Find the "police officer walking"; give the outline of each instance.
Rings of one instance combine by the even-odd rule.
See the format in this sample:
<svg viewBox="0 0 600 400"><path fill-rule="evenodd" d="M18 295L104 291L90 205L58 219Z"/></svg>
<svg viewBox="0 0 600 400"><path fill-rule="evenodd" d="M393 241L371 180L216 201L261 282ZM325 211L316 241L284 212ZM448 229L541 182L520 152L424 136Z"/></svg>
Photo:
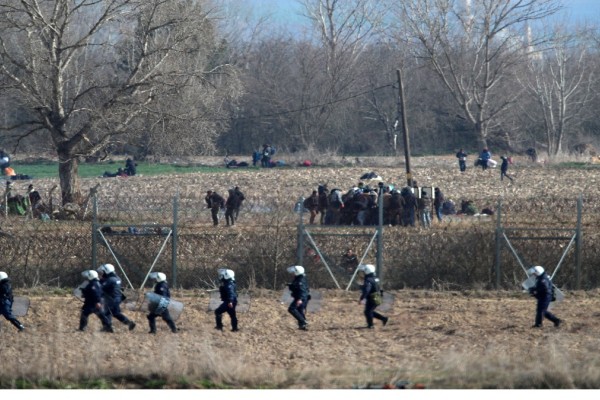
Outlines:
<svg viewBox="0 0 600 400"><path fill-rule="evenodd" d="M375 311L376 307L380 304L377 303L376 296L380 294L380 289L375 276L375 266L370 264L360 264L358 270L364 273L364 282L361 288L361 295L359 301L359 305L364 301L365 306L364 313L367 323L367 329L373 329L373 319L377 319L382 321L384 326L388 323L389 317L384 316Z"/></svg>
<svg viewBox="0 0 600 400"><path fill-rule="evenodd" d="M79 331L85 331L88 323L88 318L90 314L94 314L101 320L103 327L102 332L114 333L111 322L106 316L103 311L102 300L102 290L98 278L98 273L93 270L88 270L83 272L82 271L82 276L87 280L87 284L82 289L82 295L84 299L84 303L81 310L79 329Z"/></svg>
<svg viewBox="0 0 600 400"><path fill-rule="evenodd" d="M0 314L20 331L22 331L25 329L19 320L18 321L12 312L13 299L12 287L10 281L6 272L0 271Z"/></svg>
<svg viewBox="0 0 600 400"><path fill-rule="evenodd" d="M528 270L529 276L534 275L537 277L535 286L529 289L530 294L537 299L537 303L535 321L533 328L542 328L542 323L544 318L548 319L553 322L555 327L559 327L562 322L562 320L558 318L548 310L550 303L553 299L553 285L549 277L542 266L534 266Z"/></svg>
<svg viewBox="0 0 600 400"><path fill-rule="evenodd" d="M115 272L115 267L111 264L103 264L97 269L100 276L100 282L102 289L102 296L104 303L104 312L108 320L111 321L113 316L122 323L127 325L130 331L135 328L136 324L125 316L120 309L120 305L124 299L121 287L122 282Z"/></svg>
<svg viewBox="0 0 600 400"><path fill-rule="evenodd" d="M165 307L150 313L146 316L149 322L149 327L150 329L149 334L156 334L156 319L159 315L164 320L173 333L177 333L178 330L170 315L168 308ZM161 272L152 272L149 277L156 281L153 292L170 300L170 292L165 274Z"/></svg>
<svg viewBox="0 0 600 400"><path fill-rule="evenodd" d="M219 288L220 296L222 303L215 311L216 324L215 329L223 331L222 314L226 313L230 316L231 322L232 332L238 331L238 321L236 313L237 299L237 294L234 271L223 268L218 270L218 274L221 284Z"/></svg>
<svg viewBox="0 0 600 400"><path fill-rule="evenodd" d="M294 274L295 276L294 280L288 286L293 300L289 306L288 311L297 321L300 330L307 330L308 323L305 315L308 302L310 299L310 292L304 269L302 266L297 265L295 266L291 266L287 269L288 273Z"/></svg>

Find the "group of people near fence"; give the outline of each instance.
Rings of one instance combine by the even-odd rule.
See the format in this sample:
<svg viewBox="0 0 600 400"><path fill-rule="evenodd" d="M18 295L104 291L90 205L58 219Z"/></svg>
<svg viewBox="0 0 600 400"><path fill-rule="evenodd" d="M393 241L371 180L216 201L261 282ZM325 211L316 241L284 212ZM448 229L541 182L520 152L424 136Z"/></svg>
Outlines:
<svg viewBox="0 0 600 400"><path fill-rule="evenodd" d="M341 189L335 188L329 190L326 185L319 185L317 189L312 191L311 195L303 200L303 207L309 214L309 224L316 224L317 220L322 225L357 225L366 226L379 224L379 215L378 188L372 188L360 181L358 185L343 193ZM443 222L444 208L446 201L440 188L436 187L431 193L418 187L406 187L399 189L386 184L382 188L383 225L416 226L417 221L424 227L431 227L433 214L439 222ZM452 204L447 204L445 209L453 209Z"/></svg>
<svg viewBox="0 0 600 400"><path fill-rule="evenodd" d="M219 225L219 212L223 209L226 222L226 226L234 226L236 221L238 220L240 209L245 199L244 194L237 185L228 189L228 196L225 200L218 192L211 190L207 190L205 198L206 208L210 209L214 227Z"/></svg>

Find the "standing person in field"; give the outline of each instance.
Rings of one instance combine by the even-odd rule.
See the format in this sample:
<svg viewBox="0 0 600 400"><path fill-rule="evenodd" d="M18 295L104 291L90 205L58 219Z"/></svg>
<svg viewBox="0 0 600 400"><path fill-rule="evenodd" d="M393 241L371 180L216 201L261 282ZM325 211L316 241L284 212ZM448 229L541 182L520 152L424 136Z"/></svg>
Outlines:
<svg viewBox="0 0 600 400"><path fill-rule="evenodd" d="M487 149L489 148L484 148L481 153L480 156L480 166L481 166L483 170L487 170L489 165L489 161L491 158L491 152Z"/></svg>
<svg viewBox="0 0 600 400"><path fill-rule="evenodd" d="M20 331L21 333L25 328L21 322L13 315L12 308L13 302L14 300L11 283L7 273L0 270L0 314Z"/></svg>
<svg viewBox="0 0 600 400"><path fill-rule="evenodd" d="M234 191L234 193L236 197L236 202L234 212L234 217L235 221L237 221L239 216L239 214L242 204L245 199L245 197L243 193L238 186L235 186Z"/></svg>
<svg viewBox="0 0 600 400"><path fill-rule="evenodd" d="M228 189L228 197L225 203L225 210L226 226L231 226L235 225L235 211L237 203L237 197L234 192L233 188Z"/></svg>
<svg viewBox="0 0 600 400"><path fill-rule="evenodd" d="M94 314L101 320L103 327L102 332L114 333L111 322L106 316L103 309L102 300L102 289L98 277L97 271L91 270L87 270L82 273L82 276L88 281L81 290L84 301L81 311L79 327L78 331L85 331L87 327L89 315Z"/></svg>
<svg viewBox="0 0 600 400"><path fill-rule="evenodd" d="M435 187L434 192L434 202L433 202L436 215L437 218L439 222L443 222L443 212L442 212L445 199L443 194L439 187Z"/></svg>
<svg viewBox="0 0 600 400"><path fill-rule="evenodd" d="M122 282L115 272L115 267L111 264L103 264L97 269L100 276L100 282L102 289L102 295L104 306L104 312L107 319L112 324L111 320L113 315L118 320L127 326L130 331L135 328L136 324L124 315L121 310L120 305L124 299L121 286Z"/></svg>
<svg viewBox="0 0 600 400"><path fill-rule="evenodd" d="M215 329L222 331L223 329L222 314L226 313L229 315L231 322L231 331L236 332L239 330L238 325L238 321L236 313L237 299L237 290L235 280L235 272L229 269L223 268L218 270L218 275L221 283L219 290L222 303L215 311L216 324Z"/></svg>
<svg viewBox="0 0 600 400"><path fill-rule="evenodd" d="M324 185L318 185L318 209L317 211L320 215L320 223L322 226L325 222L325 216L328 208L329 202L329 197L328 199L329 191L326 184Z"/></svg>
<svg viewBox="0 0 600 400"><path fill-rule="evenodd" d="M156 334L156 318L159 316L164 320L173 333L177 333L178 330L173 320L170 315L168 308L164 308L159 310L160 314L150 312L147 316L149 323L149 327L150 329L149 334ZM156 282L153 292L165 298L170 299L170 292L165 273L159 272L152 272L149 277Z"/></svg>
<svg viewBox="0 0 600 400"><path fill-rule="evenodd" d="M423 191L420 198L418 200L418 207L419 217L421 224L424 228L431 228L431 209L432 203L427 192Z"/></svg>
<svg viewBox="0 0 600 400"><path fill-rule="evenodd" d="M401 191L401 205L402 209L401 216L401 222L402 226L415 226L415 213L418 209L417 198L413 193L410 187L406 186Z"/></svg>
<svg viewBox="0 0 600 400"><path fill-rule="evenodd" d="M461 172L465 172L466 170L466 157L468 156L466 152L461 148L456 154L456 156L458 159L459 164L459 168Z"/></svg>
<svg viewBox="0 0 600 400"><path fill-rule="evenodd" d="M220 209L225 208L225 201L222 196L221 196L216 192L211 191L213 190L208 190L205 199L207 206L211 211L211 215L213 222L213 226L218 226L219 222L218 214Z"/></svg>
<svg viewBox="0 0 600 400"><path fill-rule="evenodd" d="M309 211L310 215L309 224L314 224L315 222L316 217L318 213L319 205L319 201L318 192L315 190L313 190L311 196L310 196L304 200L303 206Z"/></svg>
<svg viewBox="0 0 600 400"><path fill-rule="evenodd" d="M292 297L292 301L288 308L288 312L297 320L299 329L302 330L307 330L308 324L306 317L306 311L308 303L310 299L310 292L304 269L302 266L297 265L295 266L291 266L287 269L288 273L294 274L295 278L288 286Z"/></svg>
<svg viewBox="0 0 600 400"><path fill-rule="evenodd" d="M502 181L504 177L506 177L512 181L513 181L513 178L507 174L507 172L509 164L509 159L504 155L502 156L501 157L502 163L500 168L501 172L500 176L501 180Z"/></svg>
<svg viewBox="0 0 600 400"><path fill-rule="evenodd" d="M371 264L360 264L359 269L364 275L364 282L361 288L361 295L359 300L359 304L365 303L364 316L365 314L368 329L374 329L373 320L376 319L381 320L384 327L388 322L389 318L375 311L380 302L377 300L377 296L381 296L381 292L376 278L375 277L375 266Z"/></svg>
<svg viewBox="0 0 600 400"><path fill-rule="evenodd" d="M543 319L545 318L553 322L554 326L558 328L563 321L550 312L548 308L553 298L553 285L549 277L542 266L534 266L528 270L528 276L535 275L536 277L536 285L528 290L530 294L537 299L537 302L534 328L542 328Z"/></svg>

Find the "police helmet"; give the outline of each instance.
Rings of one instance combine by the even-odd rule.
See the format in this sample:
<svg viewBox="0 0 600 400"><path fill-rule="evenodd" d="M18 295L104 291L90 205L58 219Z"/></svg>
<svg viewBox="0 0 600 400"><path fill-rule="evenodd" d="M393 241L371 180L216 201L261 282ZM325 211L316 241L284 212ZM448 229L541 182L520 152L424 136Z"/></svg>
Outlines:
<svg viewBox="0 0 600 400"><path fill-rule="evenodd" d="M528 270L528 274L530 275L534 275L539 276L543 274L545 270L544 269L542 266L534 266Z"/></svg>
<svg viewBox="0 0 600 400"><path fill-rule="evenodd" d="M82 276L86 279L90 281L97 279L98 279L98 275L97 271L91 270L87 270L83 272L82 271Z"/></svg>
<svg viewBox="0 0 600 400"><path fill-rule="evenodd" d="M8 277L8 276L6 272L0 271L0 281L2 281L9 278Z"/></svg>
<svg viewBox="0 0 600 400"><path fill-rule="evenodd" d="M359 264L358 270L363 272L368 275L369 274L375 273L375 266L371 264L361 264L360 266Z"/></svg>
<svg viewBox="0 0 600 400"><path fill-rule="evenodd" d="M234 280L235 275L234 271L225 268L221 268L218 272L219 279L223 280L227 280L229 279Z"/></svg>
<svg viewBox="0 0 600 400"><path fill-rule="evenodd" d="M152 272L149 277L157 282L162 282L166 281L166 276L164 273L160 272Z"/></svg>
<svg viewBox="0 0 600 400"><path fill-rule="evenodd" d="M100 266L97 271L100 273L107 274L113 273L115 271L115 267L111 264L109 264L107 263Z"/></svg>
<svg viewBox="0 0 600 400"><path fill-rule="evenodd" d="M305 271L304 267L297 265L293 266L291 266L287 268L287 272L289 273L293 273L296 276L304 275Z"/></svg>

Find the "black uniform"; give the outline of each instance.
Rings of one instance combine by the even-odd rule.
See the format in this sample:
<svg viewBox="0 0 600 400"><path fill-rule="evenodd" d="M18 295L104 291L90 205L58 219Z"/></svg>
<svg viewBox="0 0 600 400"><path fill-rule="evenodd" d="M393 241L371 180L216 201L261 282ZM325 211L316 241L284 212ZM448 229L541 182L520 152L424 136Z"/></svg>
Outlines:
<svg viewBox="0 0 600 400"><path fill-rule="evenodd" d="M375 311L377 305L372 298L371 294L378 292L379 288L377 282L376 283L374 272L369 274L365 275L364 283L361 288L361 295L360 300L366 299L364 312L366 319L368 328L373 328L373 318L378 319L382 321L384 326L387 324L388 318L382 315Z"/></svg>
<svg viewBox="0 0 600 400"><path fill-rule="evenodd" d="M295 277L292 283L288 284L288 287L291 293L293 299L288 309L288 312L293 315L298 322L299 329L306 330L307 328L307 323L305 314L307 305L310 298L310 293L308 283L305 274L303 274Z"/></svg>
<svg viewBox="0 0 600 400"><path fill-rule="evenodd" d="M237 299L236 282L232 279L223 279L220 287L219 288L220 296L222 303L215 311L216 324L215 329L221 330L223 329L222 314L226 312L230 316L232 331L238 331L238 322L236 313Z"/></svg>
<svg viewBox="0 0 600 400"><path fill-rule="evenodd" d="M536 278L536 286L530 289L530 294L537 299L537 303L535 321L534 327L542 327L543 318L546 318L553 322L556 327L560 326L561 320L551 313L548 309L553 296L553 286L548 276L545 272Z"/></svg>
<svg viewBox="0 0 600 400"><path fill-rule="evenodd" d="M23 331L24 327L16 318L13 314L12 311L13 298L12 287L9 279L7 278L0 281L0 314L7 320L13 324L19 331Z"/></svg>
<svg viewBox="0 0 600 400"><path fill-rule="evenodd" d="M106 316L101 305L102 301L102 289L98 279L92 279L82 290L82 294L84 299L84 303L81 310L79 329L81 331L85 331L88 323L88 318L90 314L96 314L101 321L103 326L102 332L113 332L112 326L110 321Z"/></svg>
<svg viewBox="0 0 600 400"><path fill-rule="evenodd" d="M121 288L121 280L114 272L104 275L101 281L103 304L104 302L104 313L110 322L113 316L122 323L128 325L130 331L135 328L135 323L127 318L121 311L120 306L124 298Z"/></svg>
<svg viewBox="0 0 600 400"><path fill-rule="evenodd" d="M147 315L150 330L149 333L156 334L156 317L160 316L167 324L173 333L177 332L176 326L169 313L168 308L162 309L160 314L158 314L151 312ZM167 282L163 281L156 284L154 288L154 293L155 293L170 300L170 291Z"/></svg>

